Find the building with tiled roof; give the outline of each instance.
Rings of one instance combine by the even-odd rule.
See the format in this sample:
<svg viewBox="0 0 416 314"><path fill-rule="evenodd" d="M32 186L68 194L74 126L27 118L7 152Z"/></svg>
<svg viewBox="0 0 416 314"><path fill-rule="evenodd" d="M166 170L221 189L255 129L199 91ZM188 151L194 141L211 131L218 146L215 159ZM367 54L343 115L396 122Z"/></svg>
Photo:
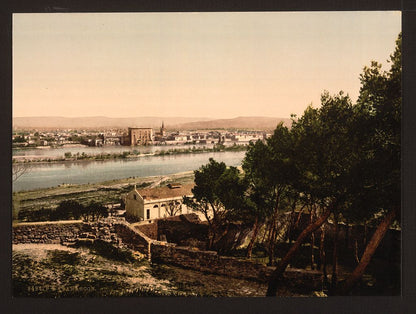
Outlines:
<svg viewBox="0 0 416 314"><path fill-rule="evenodd" d="M191 211L187 206L183 204L183 196L192 197L192 192L193 184L184 185L172 183L167 186L161 187L137 189L136 187L126 195L125 202L126 216L132 218L139 220L149 220L191 213Z"/></svg>

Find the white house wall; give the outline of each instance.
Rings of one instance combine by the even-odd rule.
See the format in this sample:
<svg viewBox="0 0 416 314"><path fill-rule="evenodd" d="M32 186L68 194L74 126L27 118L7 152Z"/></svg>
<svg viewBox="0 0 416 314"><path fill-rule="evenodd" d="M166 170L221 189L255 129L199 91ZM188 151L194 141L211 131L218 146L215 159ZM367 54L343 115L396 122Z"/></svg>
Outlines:
<svg viewBox="0 0 416 314"><path fill-rule="evenodd" d="M138 192L134 190L127 194L126 201L126 213L128 216L132 216L138 218L143 217L143 207L144 203L142 198ZM134 195L136 195L136 200L134 199Z"/></svg>
<svg viewBox="0 0 416 314"><path fill-rule="evenodd" d="M149 200L143 199L137 190L133 190L127 194L125 207L127 215L142 220L151 220L160 218L169 217L169 215L166 209L171 201L181 203L182 208L181 212L176 215L193 213L197 214L201 221L205 221L206 219L205 215L200 212L196 212L184 205L182 196L175 197L171 198L158 199L154 200ZM147 210L150 210L150 217L151 218L147 219ZM134 199L134 195L136 195L136 200ZM191 197L193 195L187 195ZM166 204L166 207L162 206ZM212 213L209 214L212 216Z"/></svg>

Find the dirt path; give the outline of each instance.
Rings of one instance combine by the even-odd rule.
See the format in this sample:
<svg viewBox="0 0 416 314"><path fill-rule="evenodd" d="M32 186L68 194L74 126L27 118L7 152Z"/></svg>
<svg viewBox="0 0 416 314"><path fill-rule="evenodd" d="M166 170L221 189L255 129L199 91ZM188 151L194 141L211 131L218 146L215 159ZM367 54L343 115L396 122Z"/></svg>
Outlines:
<svg viewBox="0 0 416 314"><path fill-rule="evenodd" d="M161 183L170 179L170 176L166 176L162 177L158 180L149 186L149 188L153 188L159 186Z"/></svg>

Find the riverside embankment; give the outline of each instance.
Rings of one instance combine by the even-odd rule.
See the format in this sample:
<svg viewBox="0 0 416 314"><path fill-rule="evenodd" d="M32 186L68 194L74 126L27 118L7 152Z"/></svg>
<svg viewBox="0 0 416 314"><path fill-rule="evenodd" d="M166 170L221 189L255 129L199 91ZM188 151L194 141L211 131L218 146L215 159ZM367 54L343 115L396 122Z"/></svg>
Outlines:
<svg viewBox="0 0 416 314"><path fill-rule="evenodd" d="M169 175L180 172L191 171L198 169L201 165L206 164L210 158L225 162L228 166L240 166L246 151L235 151L215 152L208 152L184 154L165 154L161 156L150 155L139 158L127 158L113 159L102 161L87 160L53 163L30 163L30 170L13 183L13 191L33 190L35 189L53 187L64 184L81 184L96 183L110 180L137 177L160 176Z"/></svg>

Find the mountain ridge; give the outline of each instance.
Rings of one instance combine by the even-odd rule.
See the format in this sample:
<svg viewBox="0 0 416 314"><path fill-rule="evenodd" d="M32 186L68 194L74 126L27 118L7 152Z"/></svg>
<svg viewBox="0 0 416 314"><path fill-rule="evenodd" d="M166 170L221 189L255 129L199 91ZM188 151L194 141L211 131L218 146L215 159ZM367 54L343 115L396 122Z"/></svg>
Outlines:
<svg viewBox="0 0 416 314"><path fill-rule="evenodd" d="M40 116L36 117L13 117L13 129L36 128L43 129L60 128L84 128L88 129L95 128L115 128L144 127L159 128L163 122L167 129L182 129L186 130L197 129L220 129L231 128L269 130L276 128L277 124L281 122L287 126L291 126L291 119L285 118L254 116L240 116L235 118L223 119L217 119L202 117L154 117L150 116L144 117L118 118L112 118L103 116L85 117Z"/></svg>

